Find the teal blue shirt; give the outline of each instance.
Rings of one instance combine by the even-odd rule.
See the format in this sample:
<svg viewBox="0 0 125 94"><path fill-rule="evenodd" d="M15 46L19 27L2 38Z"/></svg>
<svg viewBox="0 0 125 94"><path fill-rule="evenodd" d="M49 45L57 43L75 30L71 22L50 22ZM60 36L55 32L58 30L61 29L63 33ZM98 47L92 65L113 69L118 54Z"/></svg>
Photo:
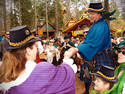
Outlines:
<svg viewBox="0 0 125 94"><path fill-rule="evenodd" d="M103 51L108 48L110 48L111 44L110 31L108 24L104 19L105 18L101 18L100 20L93 24L89 31L88 32L86 37L83 43L82 43L77 47L79 50L79 52L83 58L89 61L95 56L95 54L101 51Z"/></svg>

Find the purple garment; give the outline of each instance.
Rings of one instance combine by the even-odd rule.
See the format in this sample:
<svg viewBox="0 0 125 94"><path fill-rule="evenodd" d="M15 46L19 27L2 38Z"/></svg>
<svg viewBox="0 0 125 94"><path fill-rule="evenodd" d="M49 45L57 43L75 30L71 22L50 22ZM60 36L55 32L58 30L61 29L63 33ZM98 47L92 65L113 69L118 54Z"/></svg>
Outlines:
<svg viewBox="0 0 125 94"><path fill-rule="evenodd" d="M18 86L17 86L10 88L6 94L75 94L75 75L72 69L69 65L65 64L62 64L58 66L55 66L49 63L43 62L41 63L39 63L35 68L27 80Z"/></svg>

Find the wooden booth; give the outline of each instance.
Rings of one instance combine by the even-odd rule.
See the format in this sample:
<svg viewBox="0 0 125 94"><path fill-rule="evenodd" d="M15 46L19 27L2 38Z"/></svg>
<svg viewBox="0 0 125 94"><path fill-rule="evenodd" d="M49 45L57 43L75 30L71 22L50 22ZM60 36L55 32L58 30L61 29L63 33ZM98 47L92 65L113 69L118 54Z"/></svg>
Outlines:
<svg viewBox="0 0 125 94"><path fill-rule="evenodd" d="M74 23L71 23L71 21L66 21L68 22L64 25L65 27L68 26L65 30L63 30L64 35L65 34L72 35L74 37L81 35L85 34L83 33L86 32L86 28L89 28L91 25L89 18L86 14L83 14L80 18L80 20L76 21L75 19ZM72 20L72 22L73 22L73 21Z"/></svg>

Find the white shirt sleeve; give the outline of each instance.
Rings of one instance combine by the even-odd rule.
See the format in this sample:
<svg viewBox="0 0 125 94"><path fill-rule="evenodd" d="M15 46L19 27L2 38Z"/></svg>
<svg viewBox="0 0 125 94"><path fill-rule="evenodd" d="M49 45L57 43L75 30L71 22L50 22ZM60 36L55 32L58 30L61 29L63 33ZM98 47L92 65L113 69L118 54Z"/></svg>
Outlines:
<svg viewBox="0 0 125 94"><path fill-rule="evenodd" d="M63 59L63 63L66 64L68 64L73 70L75 74L77 72L77 68L76 64L73 64L74 60L70 58L71 59Z"/></svg>

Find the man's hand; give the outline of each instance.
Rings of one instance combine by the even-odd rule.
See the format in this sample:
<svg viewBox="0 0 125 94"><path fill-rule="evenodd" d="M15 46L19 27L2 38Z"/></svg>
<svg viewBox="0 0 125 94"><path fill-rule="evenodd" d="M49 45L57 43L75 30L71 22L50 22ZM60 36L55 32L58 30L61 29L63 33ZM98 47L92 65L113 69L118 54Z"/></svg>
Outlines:
<svg viewBox="0 0 125 94"><path fill-rule="evenodd" d="M69 59L70 58L79 51L78 48L73 47L71 48L64 53L64 59Z"/></svg>

